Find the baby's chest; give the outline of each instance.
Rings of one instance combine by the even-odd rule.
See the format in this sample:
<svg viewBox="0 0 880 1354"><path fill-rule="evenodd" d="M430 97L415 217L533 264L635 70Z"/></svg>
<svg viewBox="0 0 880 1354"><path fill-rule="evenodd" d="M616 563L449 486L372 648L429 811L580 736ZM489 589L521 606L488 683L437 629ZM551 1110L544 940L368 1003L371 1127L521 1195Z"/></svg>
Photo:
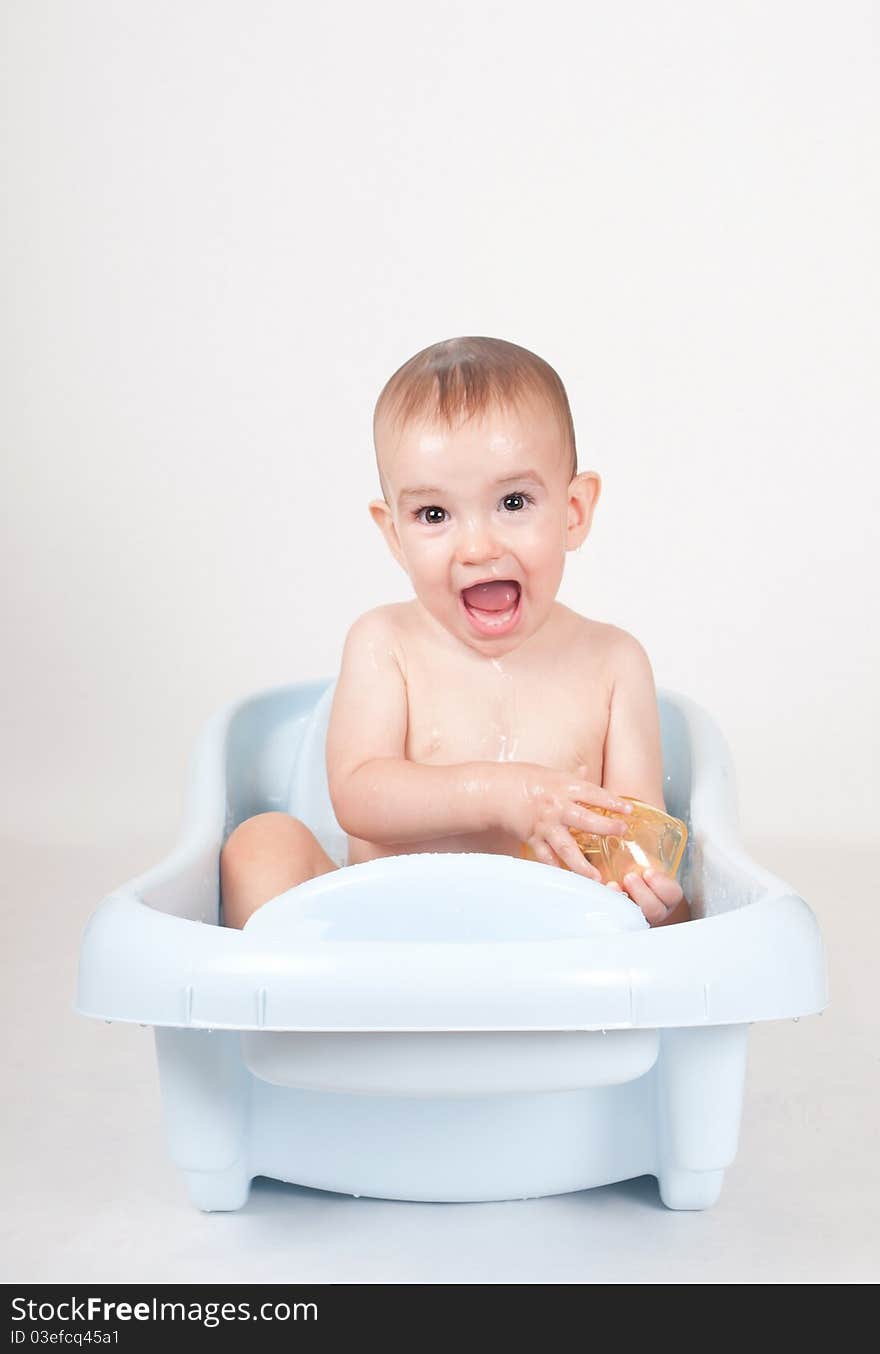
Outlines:
<svg viewBox="0 0 880 1354"><path fill-rule="evenodd" d="M572 769L585 762L595 780L601 777L603 748L608 725L609 695L600 682L576 684L549 676L543 680L505 680L484 684L454 681L442 674L410 673L407 678L408 716L406 755L412 761L445 765L474 760L531 762L560 769Z"/></svg>

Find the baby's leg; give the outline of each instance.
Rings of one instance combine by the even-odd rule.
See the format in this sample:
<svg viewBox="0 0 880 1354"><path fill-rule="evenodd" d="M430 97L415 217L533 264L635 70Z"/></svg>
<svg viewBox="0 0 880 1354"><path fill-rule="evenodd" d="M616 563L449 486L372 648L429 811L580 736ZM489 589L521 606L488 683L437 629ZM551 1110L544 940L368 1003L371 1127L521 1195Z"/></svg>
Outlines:
<svg viewBox="0 0 880 1354"><path fill-rule="evenodd" d="M267 812L250 817L235 828L220 851L220 870L223 924L241 929L254 911L272 898L304 881L338 868L325 852L309 828L298 819L282 812Z"/></svg>

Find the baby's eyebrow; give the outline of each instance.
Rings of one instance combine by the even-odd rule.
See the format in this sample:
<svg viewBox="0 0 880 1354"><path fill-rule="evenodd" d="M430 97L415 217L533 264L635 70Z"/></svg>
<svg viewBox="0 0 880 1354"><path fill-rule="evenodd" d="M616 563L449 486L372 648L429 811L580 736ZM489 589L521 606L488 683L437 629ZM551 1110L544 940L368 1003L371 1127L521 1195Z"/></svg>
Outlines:
<svg viewBox="0 0 880 1354"><path fill-rule="evenodd" d="M530 469L502 477L493 482L493 487L498 487L515 482L519 483L530 481L544 487L544 482L540 475L534 470ZM448 491L434 486L423 486L404 489L400 494L398 500L399 505L409 498L425 498L432 495L443 496Z"/></svg>

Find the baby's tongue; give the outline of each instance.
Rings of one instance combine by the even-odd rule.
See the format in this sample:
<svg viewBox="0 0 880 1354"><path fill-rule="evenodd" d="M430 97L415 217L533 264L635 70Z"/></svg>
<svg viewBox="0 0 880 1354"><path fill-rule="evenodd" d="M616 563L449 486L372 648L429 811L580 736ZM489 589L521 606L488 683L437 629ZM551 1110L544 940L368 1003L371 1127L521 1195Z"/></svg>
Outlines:
<svg viewBox="0 0 880 1354"><path fill-rule="evenodd" d="M507 610L516 604L519 589L517 584L508 580L495 580L479 584L463 590L462 594L466 604L474 608L491 612Z"/></svg>

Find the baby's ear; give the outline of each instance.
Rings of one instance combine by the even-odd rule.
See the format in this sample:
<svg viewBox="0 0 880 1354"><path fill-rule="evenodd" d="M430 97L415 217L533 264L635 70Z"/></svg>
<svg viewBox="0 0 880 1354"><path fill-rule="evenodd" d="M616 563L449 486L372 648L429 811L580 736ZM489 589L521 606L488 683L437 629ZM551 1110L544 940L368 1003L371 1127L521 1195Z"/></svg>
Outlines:
<svg viewBox="0 0 880 1354"><path fill-rule="evenodd" d="M393 529L393 521L390 508L385 499L377 499L371 501L368 505L368 509L373 520L384 534L387 534L389 526Z"/></svg>
<svg viewBox="0 0 880 1354"><path fill-rule="evenodd" d="M596 504L600 495L602 486L600 477L595 471L585 471L574 477L569 485L568 496L567 550L578 549L589 533Z"/></svg>
<svg viewBox="0 0 880 1354"><path fill-rule="evenodd" d="M368 508L371 516L385 539L389 549L396 560L406 570L400 547L399 541L391 510L384 499L376 499L369 503Z"/></svg>

